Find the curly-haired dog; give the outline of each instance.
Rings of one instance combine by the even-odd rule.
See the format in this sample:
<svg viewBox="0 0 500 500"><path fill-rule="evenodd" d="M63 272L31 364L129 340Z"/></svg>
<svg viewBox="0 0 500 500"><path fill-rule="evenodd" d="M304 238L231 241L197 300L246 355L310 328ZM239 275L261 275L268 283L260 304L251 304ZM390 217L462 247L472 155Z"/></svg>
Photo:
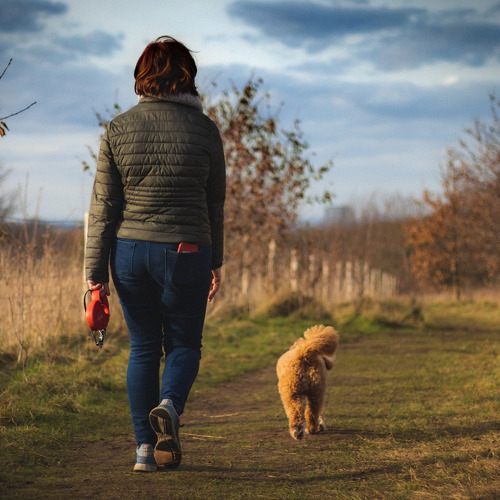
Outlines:
<svg viewBox="0 0 500 500"><path fill-rule="evenodd" d="M326 429L324 413L327 371L332 368L338 343L338 334L331 326L317 325L306 330L304 337L295 342L288 351L281 356L277 363L277 373L279 381L279 391L289 422L290 435L295 439L303 439L304 431L310 434L318 433ZM303 405L304 399L306 408Z"/></svg>

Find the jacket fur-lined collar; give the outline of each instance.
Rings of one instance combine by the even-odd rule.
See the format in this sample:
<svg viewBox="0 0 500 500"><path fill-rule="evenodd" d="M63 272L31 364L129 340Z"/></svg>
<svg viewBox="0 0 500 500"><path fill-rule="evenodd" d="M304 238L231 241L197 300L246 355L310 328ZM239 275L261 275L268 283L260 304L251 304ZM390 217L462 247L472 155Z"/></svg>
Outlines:
<svg viewBox="0 0 500 500"><path fill-rule="evenodd" d="M191 94L184 93L182 94L172 95L163 97L151 96L139 96L139 102L146 101L150 102L156 100L165 101L169 101L187 105L195 108L199 110L199 111L203 111L203 107L201 101L199 97Z"/></svg>

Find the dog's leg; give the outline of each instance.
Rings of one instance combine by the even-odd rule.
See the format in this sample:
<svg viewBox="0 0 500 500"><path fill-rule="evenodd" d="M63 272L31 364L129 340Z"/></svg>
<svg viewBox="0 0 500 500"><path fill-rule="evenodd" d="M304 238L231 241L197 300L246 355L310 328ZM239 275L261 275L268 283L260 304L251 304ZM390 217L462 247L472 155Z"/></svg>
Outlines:
<svg viewBox="0 0 500 500"><path fill-rule="evenodd" d="M301 399L297 397L292 400L289 409L289 427L290 435L295 439L299 440L303 438L305 430L306 424L305 426L304 410Z"/></svg>
<svg viewBox="0 0 500 500"><path fill-rule="evenodd" d="M281 394L282 400L289 422L289 431L292 438L299 440L303 438L304 434L305 426L304 411L301 399L300 397L296 395L288 394L283 391Z"/></svg>
<svg viewBox="0 0 500 500"><path fill-rule="evenodd" d="M324 402L324 394L313 394L308 396L307 401L307 407L305 413L305 417L307 425L306 429L307 433L311 434L315 434L326 430L326 427L323 416Z"/></svg>
<svg viewBox="0 0 500 500"><path fill-rule="evenodd" d="M324 408L321 409L319 420L319 427L318 425L319 431L317 432L322 432L326 430L327 428L324 416Z"/></svg>

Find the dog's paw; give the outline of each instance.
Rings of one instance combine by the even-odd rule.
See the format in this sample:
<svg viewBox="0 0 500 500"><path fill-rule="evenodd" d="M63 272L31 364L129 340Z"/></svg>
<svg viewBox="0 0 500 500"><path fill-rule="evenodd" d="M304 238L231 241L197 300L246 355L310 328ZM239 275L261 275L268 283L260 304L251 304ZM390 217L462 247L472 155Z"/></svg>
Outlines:
<svg viewBox="0 0 500 500"><path fill-rule="evenodd" d="M326 431L327 428L325 422L322 420L320 420L320 421L316 427L309 427L306 429L306 433L309 434L317 434Z"/></svg>
<svg viewBox="0 0 500 500"><path fill-rule="evenodd" d="M327 430L327 427L325 422L323 418L321 417L320 416L318 428L319 429L318 432L323 432Z"/></svg>
<svg viewBox="0 0 500 500"><path fill-rule="evenodd" d="M326 426L322 425L319 426L313 429L307 429L307 433L310 434L318 434L327 430Z"/></svg>
<svg viewBox="0 0 500 500"><path fill-rule="evenodd" d="M297 440L301 440L304 436L304 427L305 426L301 425L290 429L290 434L292 437L293 438Z"/></svg>

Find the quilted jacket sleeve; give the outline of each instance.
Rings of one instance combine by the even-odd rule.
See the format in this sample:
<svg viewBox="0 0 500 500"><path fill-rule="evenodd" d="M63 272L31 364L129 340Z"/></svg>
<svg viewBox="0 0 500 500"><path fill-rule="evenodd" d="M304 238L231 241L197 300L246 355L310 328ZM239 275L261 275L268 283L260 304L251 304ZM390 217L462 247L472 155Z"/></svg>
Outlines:
<svg viewBox="0 0 500 500"><path fill-rule="evenodd" d="M123 200L123 187L120 173L117 170L109 140L107 131L104 136L101 143L96 174L92 192L89 214L85 261L86 279L101 283L109 281L109 258L111 246L115 236L116 228L121 212Z"/></svg>
<svg viewBox="0 0 500 500"><path fill-rule="evenodd" d="M207 200L208 210L211 228L212 250L212 269L216 269L222 266L223 260L224 220L224 210L226 179L225 162L222 141L218 130L214 124L212 133L210 174L207 183Z"/></svg>

